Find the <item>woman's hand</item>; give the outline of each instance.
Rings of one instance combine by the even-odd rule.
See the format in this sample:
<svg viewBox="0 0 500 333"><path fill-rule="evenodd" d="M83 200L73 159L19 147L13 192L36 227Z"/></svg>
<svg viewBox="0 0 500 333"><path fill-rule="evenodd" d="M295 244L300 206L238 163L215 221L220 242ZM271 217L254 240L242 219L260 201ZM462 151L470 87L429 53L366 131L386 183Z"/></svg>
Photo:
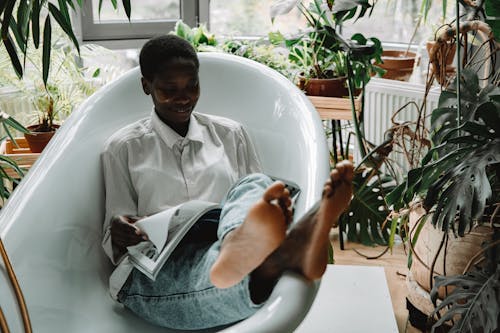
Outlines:
<svg viewBox="0 0 500 333"><path fill-rule="evenodd" d="M138 244L140 242L148 239L146 235L142 233L140 229L133 224L141 218L137 217L119 215L112 217L110 226L111 238L114 251L119 256L125 254L127 247Z"/></svg>

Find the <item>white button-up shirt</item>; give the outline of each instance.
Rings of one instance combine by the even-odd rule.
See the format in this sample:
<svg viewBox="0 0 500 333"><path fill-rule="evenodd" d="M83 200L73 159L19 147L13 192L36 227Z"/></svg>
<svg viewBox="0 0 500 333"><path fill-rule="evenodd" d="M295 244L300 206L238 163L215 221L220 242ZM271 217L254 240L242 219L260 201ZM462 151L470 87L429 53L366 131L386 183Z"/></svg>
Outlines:
<svg viewBox="0 0 500 333"><path fill-rule="evenodd" d="M117 267L110 278L110 291L114 299L125 282L132 269L132 265L126 256L119 258L113 253L110 231L110 219L116 215L148 216L193 199L215 202L220 202L230 187L241 177L250 173L260 171L260 164L254 148L242 125L226 118L197 113L191 115L189 128L185 137L181 136L161 121L154 110L150 117L134 123L120 130L109 138L101 155L106 189L106 211L103 229L103 246L106 253Z"/></svg>

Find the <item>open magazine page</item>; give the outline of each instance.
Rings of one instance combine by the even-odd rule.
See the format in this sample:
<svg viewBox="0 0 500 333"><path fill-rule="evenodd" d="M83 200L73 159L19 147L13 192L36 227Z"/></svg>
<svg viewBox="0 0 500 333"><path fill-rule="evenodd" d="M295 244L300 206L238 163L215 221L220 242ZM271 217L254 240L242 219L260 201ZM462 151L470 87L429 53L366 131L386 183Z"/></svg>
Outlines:
<svg viewBox="0 0 500 333"><path fill-rule="evenodd" d="M129 253L129 258L135 267L151 279L155 280L157 274L172 252L184 236L199 218L209 211L221 207L217 204L205 201L193 200L150 216L137 222L136 225L148 236L149 240L127 248Z"/></svg>

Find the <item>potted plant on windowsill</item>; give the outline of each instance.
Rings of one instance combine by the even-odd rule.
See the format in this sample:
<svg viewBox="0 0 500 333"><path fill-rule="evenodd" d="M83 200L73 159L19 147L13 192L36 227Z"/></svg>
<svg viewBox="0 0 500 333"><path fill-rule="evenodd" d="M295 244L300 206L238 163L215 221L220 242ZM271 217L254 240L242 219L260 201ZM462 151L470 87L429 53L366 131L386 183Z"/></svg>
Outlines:
<svg viewBox="0 0 500 333"><path fill-rule="evenodd" d="M41 100L44 105L36 130L51 131L57 127L53 123L57 101L53 93L48 86L49 74L53 58L59 53L53 51L61 46L55 45L53 35L60 34L67 36L73 45L70 52L80 54L80 47L71 23L70 10L75 10L75 3L71 0L61 0L56 4L49 1L29 1L7 0L0 5L0 16L2 35L2 47L0 51L5 53L8 57L19 81L17 86L26 85L21 81L26 71L25 65L29 64L31 68L35 68L39 75L38 79L42 81L46 94ZM35 50L39 50L41 44L42 48L39 58L30 62L31 42ZM122 4L129 19L131 10L130 0L123 0ZM111 1L114 8L118 8L117 1ZM77 0L77 5L81 7L83 2ZM99 2L99 13L103 2ZM66 54L70 60L74 55ZM24 56L24 61L20 61L20 56ZM52 29L57 25L61 29Z"/></svg>
<svg viewBox="0 0 500 333"><path fill-rule="evenodd" d="M30 132L24 133L24 136L32 153L41 153L50 140L53 136L60 125L53 122L56 114L54 108L54 100L52 96L47 93L47 96L39 97L36 104L39 111L38 123L26 127Z"/></svg>
<svg viewBox="0 0 500 333"><path fill-rule="evenodd" d="M366 1L347 1L339 5L323 0L312 0L308 6L301 1L294 1L274 2L271 11L272 21L278 16L288 14L296 6L307 22L307 29L290 38L286 38L279 33L274 34L282 38L275 38L274 42L283 42L289 51L289 59L297 74L297 84L309 95L344 97L349 95L347 87L348 63L353 69L353 83L359 88L368 81L372 73L379 69L368 59L355 59L347 57L344 40L335 31L344 20L355 17L361 17L371 5ZM382 51L381 44L377 39L373 38L369 41L359 34L352 37L354 42L363 41L363 45L370 41L373 45L373 51L367 54L369 59L378 59ZM358 7L362 8L361 13L357 15ZM331 91L328 87L330 85L334 87ZM357 70L362 66L364 70Z"/></svg>

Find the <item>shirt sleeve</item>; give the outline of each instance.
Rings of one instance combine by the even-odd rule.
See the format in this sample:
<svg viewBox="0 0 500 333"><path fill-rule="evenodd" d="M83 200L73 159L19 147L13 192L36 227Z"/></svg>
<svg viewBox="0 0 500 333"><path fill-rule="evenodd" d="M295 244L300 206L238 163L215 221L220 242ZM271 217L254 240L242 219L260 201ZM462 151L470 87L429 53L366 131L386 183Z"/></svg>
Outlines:
<svg viewBox="0 0 500 333"><path fill-rule="evenodd" d="M239 136L238 151L237 151L239 163L240 171L239 169L240 177L245 175L253 173L262 171L260 160L253 144L248 134L242 126L240 129Z"/></svg>
<svg viewBox="0 0 500 333"><path fill-rule="evenodd" d="M130 175L124 161L125 156L119 157L109 151L106 151L101 154L105 187L105 219L103 225L103 236L102 245L105 252L115 265L119 263L124 257L118 257L112 246L110 228L110 222L112 217L118 215L128 215L137 216L137 196L131 181Z"/></svg>

